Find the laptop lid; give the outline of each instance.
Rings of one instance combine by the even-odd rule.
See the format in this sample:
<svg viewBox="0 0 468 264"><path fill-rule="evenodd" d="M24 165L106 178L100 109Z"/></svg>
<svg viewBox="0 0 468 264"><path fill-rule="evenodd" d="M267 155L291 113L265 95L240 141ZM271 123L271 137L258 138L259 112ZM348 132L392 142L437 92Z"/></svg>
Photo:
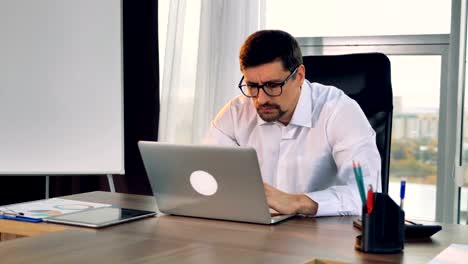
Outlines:
<svg viewBox="0 0 468 264"><path fill-rule="evenodd" d="M206 145L183 145L144 141L138 143L149 179L159 210L164 213L178 215L219 219L268 224L278 222L271 218L265 196L263 183L256 153L253 148Z"/></svg>

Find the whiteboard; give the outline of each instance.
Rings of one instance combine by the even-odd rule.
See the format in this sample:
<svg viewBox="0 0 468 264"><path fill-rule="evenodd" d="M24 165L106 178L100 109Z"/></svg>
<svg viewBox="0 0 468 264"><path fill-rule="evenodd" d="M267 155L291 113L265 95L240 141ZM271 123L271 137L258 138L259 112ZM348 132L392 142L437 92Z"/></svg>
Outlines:
<svg viewBox="0 0 468 264"><path fill-rule="evenodd" d="M0 0L0 175L49 175L84 174L124 174L123 116L122 35L121 0Z"/></svg>

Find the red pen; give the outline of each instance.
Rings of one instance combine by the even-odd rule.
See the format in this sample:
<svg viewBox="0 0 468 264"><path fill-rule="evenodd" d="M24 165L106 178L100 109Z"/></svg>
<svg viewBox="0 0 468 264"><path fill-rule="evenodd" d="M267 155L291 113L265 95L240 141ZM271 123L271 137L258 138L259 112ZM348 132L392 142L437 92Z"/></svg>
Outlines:
<svg viewBox="0 0 468 264"><path fill-rule="evenodd" d="M366 201L367 213L370 214L371 214L373 209L374 204L373 193L372 185L369 185L369 187L367 195L367 203Z"/></svg>

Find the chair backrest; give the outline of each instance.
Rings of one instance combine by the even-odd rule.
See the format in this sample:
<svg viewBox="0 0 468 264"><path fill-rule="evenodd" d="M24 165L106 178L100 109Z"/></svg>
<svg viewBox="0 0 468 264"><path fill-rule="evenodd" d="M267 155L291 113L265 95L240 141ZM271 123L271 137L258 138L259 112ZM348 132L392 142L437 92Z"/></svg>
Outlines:
<svg viewBox="0 0 468 264"><path fill-rule="evenodd" d="M381 166L382 190L386 194L388 191L392 123L393 103L393 98L391 80L390 61L386 55L379 53L363 53L361 54L333 55L304 56L304 65L306 69L306 78L310 81L328 85L332 85L342 90L359 104L376 133L376 141L382 162Z"/></svg>

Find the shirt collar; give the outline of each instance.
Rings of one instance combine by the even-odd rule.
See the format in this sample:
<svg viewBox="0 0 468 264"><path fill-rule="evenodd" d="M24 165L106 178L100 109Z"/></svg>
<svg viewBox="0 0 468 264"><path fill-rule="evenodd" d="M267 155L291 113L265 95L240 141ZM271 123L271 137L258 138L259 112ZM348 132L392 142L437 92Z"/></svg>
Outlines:
<svg viewBox="0 0 468 264"><path fill-rule="evenodd" d="M312 108L311 89L310 84L306 79L303 83L300 96L291 120L289 124L312 128ZM276 122L267 122L262 119L257 113L257 125L272 124Z"/></svg>
<svg viewBox="0 0 468 264"><path fill-rule="evenodd" d="M302 85L300 97L297 104L290 123L291 124L299 126L307 127L312 128L312 109L311 90L310 83L305 80Z"/></svg>

